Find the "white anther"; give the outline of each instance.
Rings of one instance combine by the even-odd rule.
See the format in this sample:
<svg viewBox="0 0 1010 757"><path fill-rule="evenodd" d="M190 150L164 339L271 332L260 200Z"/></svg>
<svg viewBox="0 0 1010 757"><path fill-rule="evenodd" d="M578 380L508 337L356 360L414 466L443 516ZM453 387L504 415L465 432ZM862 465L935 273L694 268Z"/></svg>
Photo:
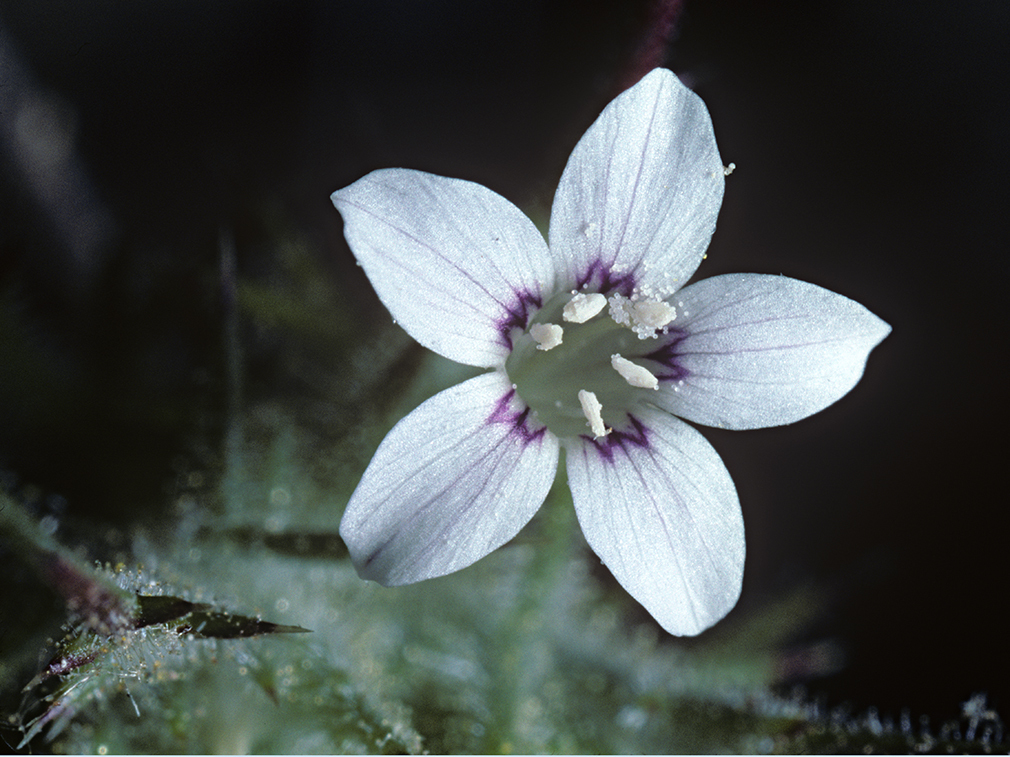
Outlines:
<svg viewBox="0 0 1010 757"><path fill-rule="evenodd" d="M607 303L606 297L599 293L576 293L563 309L563 319L568 322L579 323L584 323L598 314L603 310Z"/></svg>
<svg viewBox="0 0 1010 757"><path fill-rule="evenodd" d="M632 320L637 324L655 330L661 329L675 319L676 311L670 304L660 300L647 300L633 303L630 307Z"/></svg>
<svg viewBox="0 0 1010 757"><path fill-rule="evenodd" d="M538 323L531 326L529 330L530 335L537 343L537 349L547 351L561 344L563 335L563 330L561 326L548 323L540 324Z"/></svg>
<svg viewBox="0 0 1010 757"><path fill-rule="evenodd" d="M736 164L731 162L728 166L725 166L723 171L725 176L731 175L736 168Z"/></svg>
<svg viewBox="0 0 1010 757"><path fill-rule="evenodd" d="M613 354L611 360L612 366L629 385L638 388L652 389L654 390L658 389L658 379L649 370L630 361L617 354Z"/></svg>
<svg viewBox="0 0 1010 757"><path fill-rule="evenodd" d="M618 324L628 327L637 334L640 339L655 337L657 332L662 329L675 319L676 311L671 305L659 299L641 299L640 294L636 291L629 300L617 292L609 298L610 310L610 317Z"/></svg>
<svg viewBox="0 0 1010 757"><path fill-rule="evenodd" d="M590 428L595 438L600 438L610 433L610 429L605 428L601 413L603 407L596 397L595 393L584 390L579 390L578 396L582 409L583 413L587 419Z"/></svg>

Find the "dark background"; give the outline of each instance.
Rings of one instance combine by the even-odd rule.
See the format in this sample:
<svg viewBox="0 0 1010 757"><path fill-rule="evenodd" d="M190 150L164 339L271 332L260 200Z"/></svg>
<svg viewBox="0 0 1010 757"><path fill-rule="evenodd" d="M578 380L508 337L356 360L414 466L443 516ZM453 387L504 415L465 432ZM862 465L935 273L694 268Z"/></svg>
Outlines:
<svg viewBox="0 0 1010 757"><path fill-rule="evenodd" d="M82 2L0 4L4 81L0 81L0 305L0 345L9 357L0 368L0 467L11 482L29 481L61 496L46 506L122 525L158 503L176 455L196 433L213 436L224 400L217 256L221 225L235 232L241 275L268 270L277 226L304 236L317 248L328 283L377 318L383 312L350 257L328 194L376 167L405 166L480 181L528 209L546 209L571 147L606 102L646 63L670 66L695 88L711 110L724 161L736 163L703 276L734 271L780 273L819 284L861 302L892 325L894 332L871 356L865 379L843 401L797 426L743 433L705 432L725 458L742 498L748 534L748 564L740 613L797 586L810 586L822 613L803 639L832 638L845 652L846 666L807 685L829 702L949 717L977 690L1005 713L1010 706L1006 621L1007 252L1010 6L1003 2L687 2L666 46L661 7L649 2L474 2L463 0L317 2ZM45 104L39 134L69 149L26 165L14 147L26 92ZM269 350L265 348L260 391L270 392Z"/></svg>

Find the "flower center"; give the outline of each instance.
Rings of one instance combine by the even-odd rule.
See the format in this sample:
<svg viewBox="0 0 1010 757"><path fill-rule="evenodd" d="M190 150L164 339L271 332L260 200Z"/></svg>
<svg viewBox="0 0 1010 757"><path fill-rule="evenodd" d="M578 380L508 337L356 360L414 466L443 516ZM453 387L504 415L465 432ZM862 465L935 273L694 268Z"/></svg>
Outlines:
<svg viewBox="0 0 1010 757"><path fill-rule="evenodd" d="M674 308L662 300L633 295L563 292L554 296L534 315L525 331L512 336L513 351L505 362L505 369L519 396L550 431L560 437L587 435L597 438L607 435L616 423L623 426L629 413L636 405L650 400L652 391L658 388L658 380L644 358L657 352L656 337L666 332L675 315Z"/></svg>

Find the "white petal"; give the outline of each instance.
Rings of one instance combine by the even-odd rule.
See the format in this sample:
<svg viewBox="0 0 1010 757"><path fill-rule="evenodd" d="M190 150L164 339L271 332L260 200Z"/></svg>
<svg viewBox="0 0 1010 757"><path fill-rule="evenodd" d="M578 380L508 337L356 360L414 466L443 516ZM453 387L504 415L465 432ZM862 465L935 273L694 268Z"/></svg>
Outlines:
<svg viewBox="0 0 1010 757"><path fill-rule="evenodd" d="M601 277L609 271L610 285L632 272L636 282L672 289L683 285L698 267L714 229L724 189L724 168L716 146L712 124L704 104L669 71L656 69L609 104L582 138L569 159L555 196L550 225L550 246L561 270L568 270L567 279L579 283L595 265Z"/></svg>
<svg viewBox="0 0 1010 757"><path fill-rule="evenodd" d="M449 573L466 567L511 539L532 517L543 502L555 476L559 447L555 437L523 414L524 408L500 373L486 373L433 396L396 425L383 440L349 502L339 528L360 576L387 585L401 585Z"/></svg>
<svg viewBox="0 0 1010 757"><path fill-rule="evenodd" d="M394 319L419 343L456 362L486 367L500 365L508 353L510 324L525 326L530 301L539 302L541 292L553 290L554 272L545 241L532 222L505 198L478 184L405 169L376 170L330 197L344 219L346 241Z"/></svg>
<svg viewBox="0 0 1010 757"><path fill-rule="evenodd" d="M870 351L891 331L890 326L855 301L812 284L780 276L752 274L730 274L702 280L677 293L675 300L683 303L675 326L687 335L675 348L677 369L687 371L682 384L662 382L655 402L677 415L702 424L735 429L747 429L789 424L822 410L849 392L861 377Z"/></svg>
<svg viewBox="0 0 1010 757"><path fill-rule="evenodd" d="M740 594L745 550L743 522L735 488L718 454L699 433L685 423L656 409L644 410L636 426L594 442L582 438L566 444L568 477L575 507L587 541L625 589L648 610L666 630L675 635L695 635L714 624L733 608Z"/></svg>

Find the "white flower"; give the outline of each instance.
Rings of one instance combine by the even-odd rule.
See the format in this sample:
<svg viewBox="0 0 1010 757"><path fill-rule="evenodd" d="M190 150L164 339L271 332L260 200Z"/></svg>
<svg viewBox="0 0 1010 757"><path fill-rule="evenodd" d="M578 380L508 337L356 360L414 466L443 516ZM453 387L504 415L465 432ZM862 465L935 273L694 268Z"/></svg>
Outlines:
<svg viewBox="0 0 1010 757"><path fill-rule="evenodd" d="M573 150L554 198L548 245L528 217L502 197L477 184L404 169L377 170L333 195L351 249L394 319L421 344L454 361L492 370L428 399L393 428L378 449L347 507L339 529L361 576L389 586L410 583L460 570L507 542L530 520L548 494L563 447L574 504L587 541L621 584L672 634L696 634L723 618L739 597L744 563L744 529L735 487L718 454L689 422L744 430L792 423L834 403L859 381L869 352L891 328L856 302L813 285L780 276L741 274L717 276L681 288L699 266L714 228L723 193L724 172L706 107L672 73L657 69L611 102Z"/></svg>

